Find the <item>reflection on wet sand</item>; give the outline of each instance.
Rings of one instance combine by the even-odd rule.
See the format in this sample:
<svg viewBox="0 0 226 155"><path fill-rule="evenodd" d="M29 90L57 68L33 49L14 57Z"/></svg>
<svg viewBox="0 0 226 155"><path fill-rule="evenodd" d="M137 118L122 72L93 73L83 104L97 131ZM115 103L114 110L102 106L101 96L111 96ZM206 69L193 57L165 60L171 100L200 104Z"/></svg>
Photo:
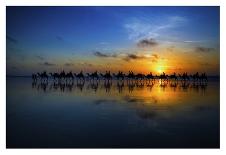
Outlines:
<svg viewBox="0 0 226 155"><path fill-rule="evenodd" d="M83 93L85 94L93 92L101 99L93 99L93 104L98 105L113 103L126 103L125 105L129 106L133 105L136 110L136 114L143 119L152 119L155 117L166 115L172 111L169 109L174 109L173 113L177 107L181 105L187 104L189 100L189 95L191 95L197 99L197 101L201 99L205 101L205 97L199 95L199 91L203 95L205 95L205 90L207 89L208 83L206 82L200 82L178 81L162 81L158 80L145 82L146 81L136 81L128 80L130 81L118 80L113 80L108 81L94 80L86 82L84 81L78 81L67 83L57 83L53 82L45 83L32 83L32 89L45 92L51 92L52 90L60 92ZM110 94L109 98L103 94ZM191 107L195 103L190 103ZM183 91L185 94L181 94ZM197 108L196 105L193 107Z"/></svg>
<svg viewBox="0 0 226 155"><path fill-rule="evenodd" d="M188 81L178 81L174 80L164 81L157 80L153 81L131 80L75 80L70 82L60 83L52 81L44 82L34 82L30 79L20 78L9 78L7 81L7 123L8 145L13 145L29 147L28 141L35 139L38 144L33 146L49 146L48 140L51 140L52 147L60 146L85 147L92 147L96 146L101 147L110 147L114 146L119 147L132 147L141 145L147 147L219 147L219 81L198 82ZM45 142L39 143L41 135L45 132ZM59 134L55 142L55 133ZM87 134L89 138L83 139ZM26 140L21 142L21 138ZM120 137L115 139L113 137ZM14 138L10 139L13 135Z"/></svg>
<svg viewBox="0 0 226 155"><path fill-rule="evenodd" d="M32 88L35 89L44 91L44 92L53 90L55 91L60 90L58 91L64 92L65 90L70 91L77 89L81 91L93 90L95 92L103 90L107 93L111 92L112 89L115 89L112 91L116 91L119 93L123 93L124 90L130 92L128 93L132 93L135 89L139 90L146 89L151 92L153 87L159 87L161 91L165 91L165 89L169 88L174 91L184 91L193 90L198 92L200 90L204 92L205 92L206 88L207 88L208 84L207 82L199 82L179 81L181 82L175 81L163 81L165 82L159 81L146 82L140 81L141 82L126 81L128 82L122 81L91 81L87 82L83 81L79 81L67 83L46 82L45 83L34 81L32 83Z"/></svg>

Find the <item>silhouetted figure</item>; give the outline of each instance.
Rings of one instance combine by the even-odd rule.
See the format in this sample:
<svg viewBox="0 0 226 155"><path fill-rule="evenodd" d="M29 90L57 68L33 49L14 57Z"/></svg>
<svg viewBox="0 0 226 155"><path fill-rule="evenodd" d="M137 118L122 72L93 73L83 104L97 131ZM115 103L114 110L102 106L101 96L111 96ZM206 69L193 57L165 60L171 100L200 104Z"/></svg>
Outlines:
<svg viewBox="0 0 226 155"><path fill-rule="evenodd" d="M91 73L87 73L88 78L92 80L99 80L99 76L97 72L97 71L94 72L90 74Z"/></svg>
<svg viewBox="0 0 226 155"><path fill-rule="evenodd" d="M54 81L59 80L60 76L60 74L58 73L49 73L51 77L52 77Z"/></svg>
<svg viewBox="0 0 226 155"><path fill-rule="evenodd" d="M126 74L127 80L134 80L135 79L135 75L134 75L133 71L129 71L129 74L127 76Z"/></svg>
<svg viewBox="0 0 226 155"><path fill-rule="evenodd" d="M36 74L32 74L32 78L33 82L36 82L37 80L37 75Z"/></svg>
<svg viewBox="0 0 226 155"><path fill-rule="evenodd" d="M169 76L169 79L172 80L177 81L178 79L175 72L173 74Z"/></svg>
<svg viewBox="0 0 226 155"><path fill-rule="evenodd" d="M100 74L102 78L106 81L107 80L108 81L112 80L112 76L110 72L111 71L106 71L106 73L104 74Z"/></svg>
<svg viewBox="0 0 226 155"><path fill-rule="evenodd" d="M66 81L67 82L73 82L74 81L74 77L72 71L71 71L65 75Z"/></svg>
<svg viewBox="0 0 226 155"><path fill-rule="evenodd" d="M113 77L117 79L117 88L121 94L124 86L124 79L126 79L126 83L130 92L134 91L134 87L140 88L144 88L144 84L151 90L155 82L155 78L160 80L160 87L164 88L168 85L175 90L180 88L186 90L189 88L197 90L200 88L204 91L207 85L208 80L205 72L201 73L197 72L194 74L187 75L189 74L185 71L182 75L174 73L170 75L165 74L165 72L159 75L153 75L152 72L146 75L142 73L135 74L130 70L126 76L121 70L116 74L112 75L110 71L106 71L105 74L100 74L96 71L91 74L87 73L87 77L91 80L89 80L91 88L96 92L99 85L101 78L104 82L104 87L106 92L110 92ZM36 74L34 73L31 75L32 79L32 88L42 89L43 91L52 90L57 90L59 87L61 91L67 90L72 91L75 77L77 80L77 86L82 92L85 82L85 76L82 71L77 74L73 74L72 71L65 73L63 69L60 73L54 72L56 73L50 73L47 75L46 71L41 72ZM54 82L54 84L50 84L49 89L45 87L47 87L49 77L54 80L49 81L50 82ZM36 87L36 82L38 83Z"/></svg>
<svg viewBox="0 0 226 155"><path fill-rule="evenodd" d="M184 72L181 76L179 73L179 76L180 80L185 81L189 81L190 79L188 75L187 76L187 72Z"/></svg>
<svg viewBox="0 0 226 155"><path fill-rule="evenodd" d="M64 69L59 75L59 79L60 81L65 80L65 75L66 75L64 71Z"/></svg>
<svg viewBox="0 0 226 155"><path fill-rule="evenodd" d="M159 79L162 81L160 82L164 81L167 81L167 77L165 73L163 72L164 73L160 74Z"/></svg>
<svg viewBox="0 0 226 155"><path fill-rule="evenodd" d="M206 74L207 73L202 73L200 79L202 82L207 82L208 80Z"/></svg>
<svg viewBox="0 0 226 155"><path fill-rule="evenodd" d="M135 79L141 81L145 79L145 75L141 73L139 73L135 75Z"/></svg>
<svg viewBox="0 0 226 155"><path fill-rule="evenodd" d="M118 74L114 74L113 72L113 76L118 80L124 80L125 74L124 76L123 72L119 71Z"/></svg>
<svg viewBox="0 0 226 155"><path fill-rule="evenodd" d="M77 74L74 74L76 78L76 79L81 81L82 79L84 82L85 79L85 77L82 70L81 72L76 75Z"/></svg>
<svg viewBox="0 0 226 155"><path fill-rule="evenodd" d="M200 77L198 72L195 72L197 73L191 76L193 77L190 77L194 80L192 81L195 82L199 81Z"/></svg>
<svg viewBox="0 0 226 155"><path fill-rule="evenodd" d="M155 80L153 74L152 76L152 72L150 72L150 73L146 75L146 79L150 82L150 81L154 81Z"/></svg>
<svg viewBox="0 0 226 155"><path fill-rule="evenodd" d="M39 77L42 83L43 82L48 82L48 76L45 70L43 73L37 73L37 74Z"/></svg>

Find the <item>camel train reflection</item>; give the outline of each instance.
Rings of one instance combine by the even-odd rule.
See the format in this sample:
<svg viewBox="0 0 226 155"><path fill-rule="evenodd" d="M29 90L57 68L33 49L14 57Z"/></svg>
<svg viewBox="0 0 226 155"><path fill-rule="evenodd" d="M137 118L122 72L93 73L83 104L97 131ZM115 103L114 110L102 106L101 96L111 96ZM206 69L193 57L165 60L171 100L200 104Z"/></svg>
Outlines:
<svg viewBox="0 0 226 155"><path fill-rule="evenodd" d="M99 73L96 71L92 73L88 73L84 74L83 71L76 74L71 72L66 73L63 71L59 73L51 73L47 74L44 70L42 73L32 74L32 88L37 88L37 90L43 90L44 92L53 90L54 91L60 90L61 92L68 91L78 90L82 92L84 89L88 90L92 90L96 93L98 89L100 90L104 89L106 93L110 92L113 86L120 94L125 90L131 93L136 88L141 90L147 87L151 91L154 85L158 85L164 91L168 87L172 88L175 92L178 89L182 89L184 92L190 88L194 89L198 91L200 89L205 90L207 86L208 79L206 73L196 73L192 75L188 75L186 72L182 74L178 74L174 73L170 75L163 73L159 75L153 75L150 71L150 73L146 75L141 73L135 74L130 70L128 74L124 74L121 70L116 74L112 74L107 70L105 74Z"/></svg>
<svg viewBox="0 0 226 155"><path fill-rule="evenodd" d="M206 82L208 81L206 73L199 74L198 72L192 75L188 75L186 71L182 74L183 75L174 73L170 75L168 75L163 72L162 74L154 76L151 71L150 73L146 75L141 73L134 74L133 71L129 71L129 73L125 74L121 71L119 71L116 75L115 73L111 74L110 71L106 71L106 73L105 74L99 73L96 71L92 73L88 73L84 74L83 71L79 72L78 74L70 72L66 73L63 71L59 73L51 73L47 74L47 73L48 72L44 71L41 73L36 73L32 74L32 77L33 81L49 82L47 81L52 80L55 82L61 82L59 83L66 82L71 82L75 79L78 81L86 81L84 80L97 81L102 80L106 81L110 81L114 79L121 81L128 80L126 81L134 80L138 82L140 82L144 81L148 82L156 80L159 80L163 82L168 81L187 81L202 82Z"/></svg>

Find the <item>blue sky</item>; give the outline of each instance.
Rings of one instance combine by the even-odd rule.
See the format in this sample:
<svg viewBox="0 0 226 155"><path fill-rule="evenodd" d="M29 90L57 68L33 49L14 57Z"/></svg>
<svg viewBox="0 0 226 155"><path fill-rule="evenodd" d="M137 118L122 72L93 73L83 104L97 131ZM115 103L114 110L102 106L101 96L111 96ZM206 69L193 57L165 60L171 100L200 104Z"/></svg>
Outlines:
<svg viewBox="0 0 226 155"><path fill-rule="evenodd" d="M133 53L137 54L137 43L143 39L152 39L158 42L159 47L168 47L175 46L179 48L185 48L190 49L198 47L202 47L212 49L219 55L219 37L220 33L219 26L219 7L7 7L7 69L7 74L29 74L34 70L41 71L44 63L51 70L56 70L57 66L68 63L73 63L79 59L79 63L91 63L91 61L97 59L93 53L96 51L109 55L113 53ZM20 70L18 66L25 69Z"/></svg>

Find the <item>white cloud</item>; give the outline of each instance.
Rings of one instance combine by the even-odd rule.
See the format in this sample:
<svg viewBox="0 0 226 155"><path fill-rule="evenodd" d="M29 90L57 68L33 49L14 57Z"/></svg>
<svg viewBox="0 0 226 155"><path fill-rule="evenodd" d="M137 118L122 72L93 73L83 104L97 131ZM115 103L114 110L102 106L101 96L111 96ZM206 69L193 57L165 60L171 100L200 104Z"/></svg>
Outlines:
<svg viewBox="0 0 226 155"><path fill-rule="evenodd" d="M143 17L141 21L139 18L134 18L124 25L124 26L126 29L127 30L129 39L132 40L137 41L146 38L156 38L164 36L166 31L173 28L179 27L183 25L187 22L187 19L185 17L177 16L170 16L166 18L162 18L161 22L159 21L155 21L151 19L144 19ZM169 37L168 35L167 37Z"/></svg>
<svg viewBox="0 0 226 155"><path fill-rule="evenodd" d="M198 43L203 42L205 41L199 40L185 40L184 43Z"/></svg>
<svg viewBox="0 0 226 155"><path fill-rule="evenodd" d="M111 43L107 42L103 42L105 41L98 43L101 45L109 45Z"/></svg>

